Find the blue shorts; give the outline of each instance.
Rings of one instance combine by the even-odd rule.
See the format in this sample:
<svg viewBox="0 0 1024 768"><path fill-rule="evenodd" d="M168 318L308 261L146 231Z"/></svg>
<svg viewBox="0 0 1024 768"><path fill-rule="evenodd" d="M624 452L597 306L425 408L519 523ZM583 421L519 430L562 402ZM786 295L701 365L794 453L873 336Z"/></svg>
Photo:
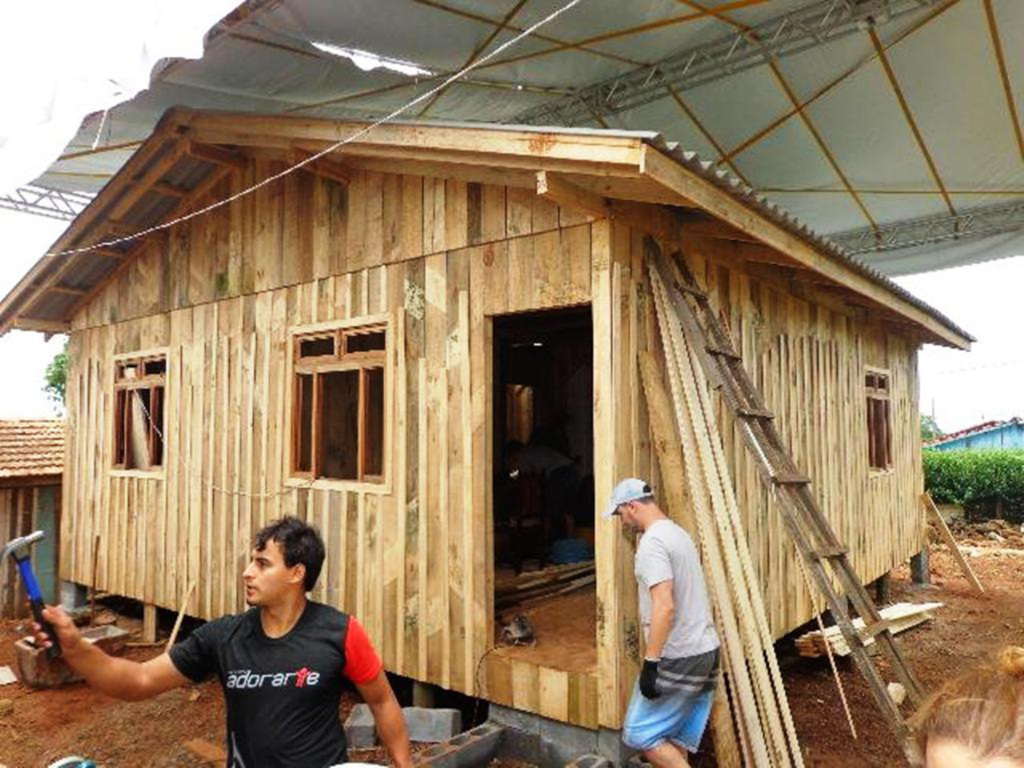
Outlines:
<svg viewBox="0 0 1024 768"><path fill-rule="evenodd" d="M623 726L622 739L628 747L641 751L649 750L668 740L691 753L696 752L709 719L713 702L718 665L718 649L686 661L698 662L692 670L694 684L672 684L671 678L667 681L659 668L659 687L663 692L658 698L648 699L639 692L639 683L635 685ZM705 682L697 682L702 676Z"/></svg>

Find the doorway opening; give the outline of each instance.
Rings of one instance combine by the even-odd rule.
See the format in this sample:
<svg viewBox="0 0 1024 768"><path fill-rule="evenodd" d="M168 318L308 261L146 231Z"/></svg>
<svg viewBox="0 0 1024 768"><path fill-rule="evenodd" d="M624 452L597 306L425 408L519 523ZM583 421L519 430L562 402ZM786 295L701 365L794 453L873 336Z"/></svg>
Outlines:
<svg viewBox="0 0 1024 768"><path fill-rule="evenodd" d="M494 321L493 380L495 600L496 639L509 645L501 651L546 666L583 671L596 669L596 597L594 563L593 350L591 309L587 307L495 317ZM521 638L522 622L512 621L521 614L533 632L533 638Z"/></svg>

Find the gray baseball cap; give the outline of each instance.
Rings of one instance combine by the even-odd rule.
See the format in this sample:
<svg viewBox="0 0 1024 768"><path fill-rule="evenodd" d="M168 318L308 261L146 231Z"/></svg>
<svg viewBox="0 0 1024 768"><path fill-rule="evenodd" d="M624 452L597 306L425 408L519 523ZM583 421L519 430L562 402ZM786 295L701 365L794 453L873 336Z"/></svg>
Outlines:
<svg viewBox="0 0 1024 768"><path fill-rule="evenodd" d="M608 519L614 515L618 506L628 502L653 497L652 487L644 480L637 478L627 478L618 483L612 493L609 503L604 512L603 517Z"/></svg>

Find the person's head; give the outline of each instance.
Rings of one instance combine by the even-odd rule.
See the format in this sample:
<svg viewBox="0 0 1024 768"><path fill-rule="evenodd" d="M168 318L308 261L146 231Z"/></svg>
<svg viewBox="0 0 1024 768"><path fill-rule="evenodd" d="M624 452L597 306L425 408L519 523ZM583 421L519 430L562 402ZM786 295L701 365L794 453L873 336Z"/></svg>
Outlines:
<svg viewBox="0 0 1024 768"><path fill-rule="evenodd" d="M975 669L948 682L925 702L913 720L927 768L1024 768L1024 648L1010 646L1001 651L997 664Z"/></svg>
<svg viewBox="0 0 1024 768"><path fill-rule="evenodd" d="M317 530L296 517L286 516L262 528L255 536L249 563L243 574L246 604L256 606L271 605L297 593L303 594L313 589L320 573L325 556L324 544Z"/></svg>
<svg viewBox="0 0 1024 768"><path fill-rule="evenodd" d="M604 518L620 517L624 525L634 530L644 530L651 522L662 517L662 513L656 504L651 486L643 480L636 478L627 478L619 483L615 488L604 513Z"/></svg>

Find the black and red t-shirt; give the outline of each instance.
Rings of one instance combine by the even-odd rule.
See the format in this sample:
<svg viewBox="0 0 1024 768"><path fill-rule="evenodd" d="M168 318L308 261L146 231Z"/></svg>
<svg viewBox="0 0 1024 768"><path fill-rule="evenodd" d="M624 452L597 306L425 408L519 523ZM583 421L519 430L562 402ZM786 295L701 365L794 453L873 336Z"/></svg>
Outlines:
<svg viewBox="0 0 1024 768"><path fill-rule="evenodd" d="M170 650L170 657L179 672L197 683L216 673L224 690L227 707L228 768L252 768L296 766L319 768L347 761L345 737L338 714L344 678L361 685L374 679L383 665L359 622L332 607L309 601L296 625L281 638L270 638L263 632L259 608L206 623Z"/></svg>

